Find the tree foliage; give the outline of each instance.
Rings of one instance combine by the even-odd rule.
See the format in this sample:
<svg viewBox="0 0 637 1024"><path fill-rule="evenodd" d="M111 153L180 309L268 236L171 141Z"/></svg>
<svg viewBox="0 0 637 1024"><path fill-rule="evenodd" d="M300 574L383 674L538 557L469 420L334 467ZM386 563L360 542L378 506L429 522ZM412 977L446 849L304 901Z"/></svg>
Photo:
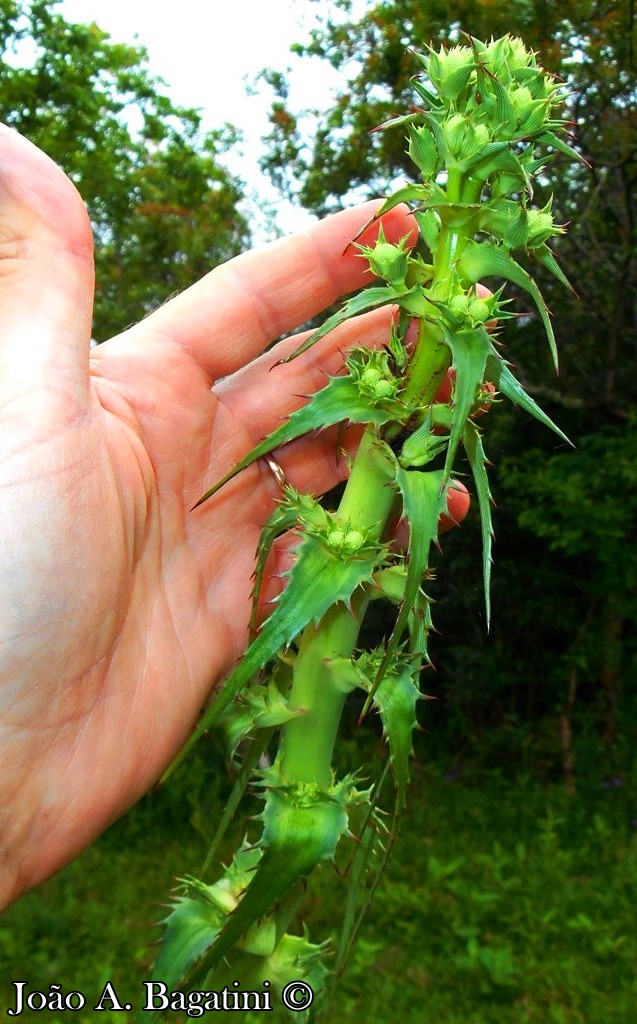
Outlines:
<svg viewBox="0 0 637 1024"><path fill-rule="evenodd" d="M144 49L116 43L95 24L73 24L57 12L58 0L0 0L0 117L40 147L63 167L77 186L88 206L96 241L97 288L94 332L99 341L141 318L156 305L244 247L248 239L247 223L237 208L243 188L224 167L220 159L236 137L229 125L203 135L198 111L178 107L164 94L162 84L149 70Z"/></svg>

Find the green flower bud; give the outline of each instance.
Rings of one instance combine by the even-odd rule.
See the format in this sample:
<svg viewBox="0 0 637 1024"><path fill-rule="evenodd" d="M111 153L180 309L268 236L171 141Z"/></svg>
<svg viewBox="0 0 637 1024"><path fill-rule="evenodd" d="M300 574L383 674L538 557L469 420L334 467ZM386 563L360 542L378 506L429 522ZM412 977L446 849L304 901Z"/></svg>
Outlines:
<svg viewBox="0 0 637 1024"><path fill-rule="evenodd" d="M328 532L325 539L328 546L332 552L339 555L346 556L354 554L362 548L365 544L365 536L361 531L355 530L351 530L346 527L335 527Z"/></svg>
<svg viewBox="0 0 637 1024"><path fill-rule="evenodd" d="M360 381L366 388L368 387L373 389L377 384L381 378L381 374L380 370L372 366L368 366L361 374Z"/></svg>
<svg viewBox="0 0 637 1024"><path fill-rule="evenodd" d="M550 209L549 204L540 210L531 209L527 211L528 223L527 248L534 248L543 244L550 238L555 235L564 233L564 228L555 224Z"/></svg>
<svg viewBox="0 0 637 1024"><path fill-rule="evenodd" d="M364 535L359 530L351 530L346 533L342 547L345 554L353 554L359 550L364 545L365 541Z"/></svg>
<svg viewBox="0 0 637 1024"><path fill-rule="evenodd" d="M535 57L532 51L527 49L522 39L507 35L496 40L486 47L486 56L489 66L489 70L506 84L510 81L517 71L530 67L536 67Z"/></svg>
<svg viewBox="0 0 637 1024"><path fill-rule="evenodd" d="M374 396L380 399L393 397L397 386L395 381L384 378L379 380L374 387Z"/></svg>
<svg viewBox="0 0 637 1024"><path fill-rule="evenodd" d="M469 296L464 293L459 293L451 297L447 305L448 310L451 314L450 320L452 321L452 326L460 326L469 320Z"/></svg>
<svg viewBox="0 0 637 1024"><path fill-rule="evenodd" d="M407 248L407 238L402 239L398 244L387 243L381 225L377 242L372 246L357 246L360 252L368 262L370 269L374 275L386 281L394 287L404 285L408 267L408 260L409 252Z"/></svg>
<svg viewBox="0 0 637 1024"><path fill-rule="evenodd" d="M484 299L476 297L471 299L468 305L468 313L470 318L474 324L479 324L483 323L491 317L491 310L488 302Z"/></svg>
<svg viewBox="0 0 637 1024"><path fill-rule="evenodd" d="M533 98L529 89L525 86L520 86L512 89L509 93L509 97L516 113L518 114L519 119L525 117L533 102Z"/></svg>
<svg viewBox="0 0 637 1024"><path fill-rule="evenodd" d="M327 544L330 549L336 552L340 552L344 547L346 535L344 530L340 528L335 528L337 529L330 530L326 538Z"/></svg>
<svg viewBox="0 0 637 1024"><path fill-rule="evenodd" d="M364 396L370 400L372 405L379 401L393 398L396 394L399 384L398 380L389 369L387 352L382 352L367 353L367 361L361 366L354 356L350 357L348 364L350 371L357 380L360 392Z"/></svg>
<svg viewBox="0 0 637 1024"><path fill-rule="evenodd" d="M439 53L431 51L427 64L427 68L430 79L444 99L453 101L457 100L474 72L475 60L472 49L465 46L455 46L446 51L443 47Z"/></svg>

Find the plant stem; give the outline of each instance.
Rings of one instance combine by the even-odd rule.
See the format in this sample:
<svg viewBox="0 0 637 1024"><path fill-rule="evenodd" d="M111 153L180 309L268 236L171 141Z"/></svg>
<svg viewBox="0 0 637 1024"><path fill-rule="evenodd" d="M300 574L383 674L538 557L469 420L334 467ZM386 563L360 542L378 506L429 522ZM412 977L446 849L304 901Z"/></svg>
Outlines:
<svg viewBox="0 0 637 1024"><path fill-rule="evenodd" d="M354 649L368 600L368 588L362 588L353 596L351 609L338 604L327 611L318 627L309 624L303 633L294 665L293 680L289 701L291 708L303 708L305 713L289 722L283 729L281 769L287 781L312 782L324 788L330 784L332 752L348 690L339 685L330 669L329 660L338 657L349 657ZM372 432L365 431L337 513L339 518L353 529L369 531L372 538L380 538L394 501L394 491L390 485L392 468L385 452Z"/></svg>
<svg viewBox="0 0 637 1024"><path fill-rule="evenodd" d="M362 588L352 599L352 609L336 605L326 613L318 627L309 624L303 633L294 667L289 703L291 708L303 708L305 713L283 727L281 749L281 770L286 780L316 784L324 788L330 784L333 749L347 693L338 683L330 669L329 662L337 657L350 657L355 647L368 600L368 588ZM393 506L396 490L391 486L393 467L373 431L367 430L364 434L338 509L338 518L352 529L367 531L372 538L380 539ZM421 318L417 345L409 369L405 393L406 401L415 407L431 403L450 365L450 352L437 325ZM447 297L452 287L452 267L465 239L455 227L441 230L436 262L436 271L432 287L437 289L442 297Z"/></svg>
<svg viewBox="0 0 637 1024"><path fill-rule="evenodd" d="M416 410L431 402L442 383L451 361L450 350L443 341L440 329L433 323L422 318L419 322L419 332L417 344L409 368L405 390L405 401Z"/></svg>

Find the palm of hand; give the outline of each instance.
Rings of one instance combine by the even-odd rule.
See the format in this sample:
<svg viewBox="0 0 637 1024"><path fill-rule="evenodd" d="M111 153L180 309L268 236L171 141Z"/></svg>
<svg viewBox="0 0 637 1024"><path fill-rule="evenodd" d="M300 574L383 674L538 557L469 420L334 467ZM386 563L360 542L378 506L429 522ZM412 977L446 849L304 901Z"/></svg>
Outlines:
<svg viewBox="0 0 637 1024"><path fill-rule="evenodd" d="M0 857L7 869L0 887L0 904L41 881L74 855L154 783L181 744L212 687L226 673L245 646L254 551L260 526L271 510L277 488L271 475L256 467L240 475L211 504L189 513L202 491L290 412L292 398L319 386L355 333L369 344L383 332L384 315L368 318L365 328L348 325L317 353L268 373L276 354L257 357L267 344L364 281L361 262L352 254L338 261L346 243L370 217L370 208L341 214L301 237L286 240L228 263L131 330L88 355L93 287L91 235L83 204L64 175L41 154L5 128L0 159L0 259L4 322L0 334L3 399L0 408L0 483L3 547L0 556L0 803L5 809ZM283 465L297 487L319 493L335 483L341 471L328 438L290 446ZM403 213L395 212L384 229L396 237L408 230Z"/></svg>

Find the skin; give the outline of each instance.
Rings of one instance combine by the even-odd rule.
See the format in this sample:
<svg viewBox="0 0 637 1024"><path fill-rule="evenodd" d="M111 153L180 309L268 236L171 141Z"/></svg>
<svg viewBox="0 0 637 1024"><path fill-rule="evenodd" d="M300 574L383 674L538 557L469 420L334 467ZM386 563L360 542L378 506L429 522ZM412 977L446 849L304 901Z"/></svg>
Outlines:
<svg viewBox="0 0 637 1024"><path fill-rule="evenodd" d="M6 905L68 862L155 783L187 737L202 706L246 645L252 569L259 531L280 491L275 478L263 462L243 473L214 498L192 513L190 509L206 488L303 401L298 397L318 388L342 363L342 351L353 344L381 344L387 335L387 310L348 324L294 362L268 370L303 334L262 355L266 346L369 280L362 261L347 244L374 215L374 203L330 217L308 230L229 261L127 332L89 352L94 281L92 238L85 207L71 182L48 158L8 128L0 127L0 610L0 906ZM320 495L346 472L346 459L336 460L334 433L292 444L277 457L288 479L299 489ZM382 220L387 238L396 241L412 229L406 210L397 209Z"/></svg>

